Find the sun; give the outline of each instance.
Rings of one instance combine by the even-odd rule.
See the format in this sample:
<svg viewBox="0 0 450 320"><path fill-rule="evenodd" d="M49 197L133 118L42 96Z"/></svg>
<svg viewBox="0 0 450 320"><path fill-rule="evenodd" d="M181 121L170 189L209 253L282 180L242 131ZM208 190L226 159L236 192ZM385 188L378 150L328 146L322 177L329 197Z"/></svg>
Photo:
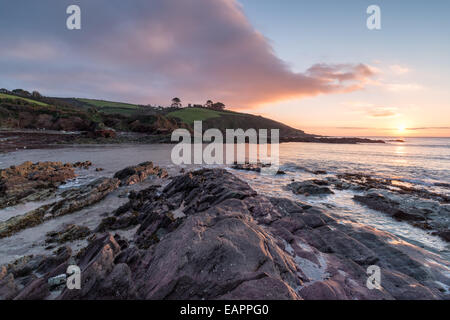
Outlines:
<svg viewBox="0 0 450 320"><path fill-rule="evenodd" d="M397 128L397 133L402 134L404 134L406 131L406 126L404 125L399 125Z"/></svg>
<svg viewBox="0 0 450 320"><path fill-rule="evenodd" d="M402 135L402 136L407 134L408 129L405 124L399 124L396 129L395 132L396 135Z"/></svg>

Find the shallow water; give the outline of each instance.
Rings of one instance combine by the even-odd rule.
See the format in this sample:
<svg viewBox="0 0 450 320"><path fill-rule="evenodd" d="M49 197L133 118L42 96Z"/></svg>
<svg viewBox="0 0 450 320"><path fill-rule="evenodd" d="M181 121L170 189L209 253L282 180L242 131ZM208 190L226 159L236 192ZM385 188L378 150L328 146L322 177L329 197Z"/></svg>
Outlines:
<svg viewBox="0 0 450 320"><path fill-rule="evenodd" d="M449 195L450 191L447 187L434 186L435 183L450 183L450 138L406 138L406 143L392 142L385 144L369 144L349 145L306 143L286 143L280 145L280 158L281 168L288 174L280 176L267 176L256 173L232 170L238 176L248 181L253 188L262 194L272 196L285 197L306 202L326 208L341 219L341 222L354 222L374 227L391 233L411 243L438 254L450 262L450 246L438 237L429 234L404 222L399 222L379 212L365 208L352 200L356 192L335 190L335 194L325 197L307 197L295 195L283 188L293 179L297 181L312 178L322 178L344 172L369 174L381 177L394 178L403 183L410 183L415 186ZM0 169L28 161L52 161L73 162L90 160L93 164L92 170L78 170L79 177L62 188L83 184L99 176L111 176L117 171L127 166L149 161L166 168L172 173L177 172L180 167L173 164L170 156L173 145L86 145L47 150L26 150L0 155ZM328 175L318 177L310 172L316 170L326 170ZM95 172L96 167L104 168L102 172ZM13 208L7 214L10 218L13 214ZM19 206L17 213L26 209Z"/></svg>

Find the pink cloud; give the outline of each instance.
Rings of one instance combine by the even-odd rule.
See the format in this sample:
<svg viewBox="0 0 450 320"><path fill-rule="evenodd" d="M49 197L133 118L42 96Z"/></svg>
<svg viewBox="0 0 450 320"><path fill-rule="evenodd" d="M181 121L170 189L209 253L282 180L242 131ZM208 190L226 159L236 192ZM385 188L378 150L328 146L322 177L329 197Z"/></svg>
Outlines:
<svg viewBox="0 0 450 320"><path fill-rule="evenodd" d="M56 96L61 87L68 85L61 80L69 79L74 93L84 92L83 96L97 96L102 93L102 98L126 100L142 103L167 104L173 96L180 96L185 103L203 102L208 99L225 102L229 107L242 108L252 108L264 103L334 93L345 93L361 89L375 73L367 66L360 63L331 65L318 63L302 73L295 73L276 55L266 38L252 27L236 0L192 0L186 1L172 0L134 1L133 7L119 2L112 6L108 0L87 1L79 0L83 12L96 12L94 25L88 21L83 26L83 33L76 37L71 37L66 33L47 30L54 37L43 44L47 48L64 48L64 53L56 59L47 54L48 60L40 65L20 63L20 69L35 75L37 80L24 82L30 89L51 88ZM18 73L10 67L9 74ZM44 68L46 77L41 76Z"/></svg>

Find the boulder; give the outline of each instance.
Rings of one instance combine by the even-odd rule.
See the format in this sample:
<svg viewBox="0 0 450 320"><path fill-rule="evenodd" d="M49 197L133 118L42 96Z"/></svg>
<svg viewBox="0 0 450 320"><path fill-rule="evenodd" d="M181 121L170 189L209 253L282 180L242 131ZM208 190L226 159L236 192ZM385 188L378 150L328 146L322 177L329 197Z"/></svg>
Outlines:
<svg viewBox="0 0 450 320"><path fill-rule="evenodd" d="M312 196L329 195L334 193L328 186L328 182L324 180L319 180L313 179L315 180L308 180L300 182L294 182L287 185L287 189L291 190L294 194L300 194L308 196Z"/></svg>
<svg viewBox="0 0 450 320"><path fill-rule="evenodd" d="M161 168L157 166L154 166L152 162L145 162L135 166L128 167L116 173L113 177L120 180L120 185L132 185L144 181L147 177L152 175L161 178L165 178L169 176L166 170Z"/></svg>

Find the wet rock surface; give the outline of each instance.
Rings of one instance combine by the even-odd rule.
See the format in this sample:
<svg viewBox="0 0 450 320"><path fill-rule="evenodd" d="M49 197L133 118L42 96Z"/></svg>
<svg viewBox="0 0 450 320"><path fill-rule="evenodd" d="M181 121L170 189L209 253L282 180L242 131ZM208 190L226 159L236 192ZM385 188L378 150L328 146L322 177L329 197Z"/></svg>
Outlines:
<svg viewBox="0 0 450 320"><path fill-rule="evenodd" d="M398 180L381 178L359 173L346 173L344 174L338 174L337 177L327 177L326 179L332 187L338 190L350 190L360 193L353 197L354 201L374 210L384 213L399 221L405 221L418 228L428 231L433 235L437 235L448 242L450 238L450 200L448 195L412 185ZM446 185L439 184L440 188Z"/></svg>
<svg viewBox="0 0 450 320"><path fill-rule="evenodd" d="M0 222L0 238L6 237L20 231L40 224L48 220L72 213L98 202L104 198L110 193L119 187L120 181L114 178L101 178L78 188L70 189L62 194L63 199L40 207L24 214L13 217L4 222Z"/></svg>
<svg viewBox="0 0 450 320"><path fill-rule="evenodd" d="M259 162L255 163L247 163L249 162L243 163L239 163L235 162L231 167L232 169L256 172L260 173L264 168L270 168L272 164L267 164ZM282 175L286 173L282 170L277 170L276 175Z"/></svg>
<svg viewBox="0 0 450 320"><path fill-rule="evenodd" d="M434 200L446 204L450 203L450 199L447 195L433 192L423 188L420 188L406 184L394 179L379 178L364 174L358 173L347 173L343 174L338 174L337 177L342 182L344 180L343 189L350 188L366 191L374 189L386 190L405 195L414 196L425 199Z"/></svg>
<svg viewBox="0 0 450 320"><path fill-rule="evenodd" d="M51 243L63 244L64 243L85 238L91 234L91 230L87 227L83 226L79 226L72 224L68 225L64 225L60 230L54 231L47 233L47 238L46 242L50 244Z"/></svg>
<svg viewBox="0 0 450 320"><path fill-rule="evenodd" d="M426 230L431 230L433 234L439 235L444 240L449 241L450 211L450 204L442 204L435 200L423 199L417 197L401 195L385 190L373 190L361 195L355 195L354 200L374 210L380 211L387 214L400 221L406 221L419 228Z"/></svg>
<svg viewBox="0 0 450 320"><path fill-rule="evenodd" d="M120 185L132 185L144 181L149 175L154 175L160 178L165 178L169 176L166 170L155 165L151 162L145 162L135 166L128 167L116 173L113 177L120 180Z"/></svg>
<svg viewBox="0 0 450 320"><path fill-rule="evenodd" d="M43 199L51 195L56 188L68 180L76 177L75 170L76 166L70 163L52 162L38 162L40 163L25 162L25 163L5 169L0 169L0 208L14 205L23 200L31 201Z"/></svg>
<svg viewBox="0 0 450 320"><path fill-rule="evenodd" d="M322 180L314 179L297 182L293 182L285 186L285 189L292 191L295 194L309 196L314 195L318 196L322 195L333 194L336 190L340 191L347 190L354 192L353 200L358 203L368 208L384 213L398 221L405 221L416 227L426 231L432 235L436 235L448 242L450 238L450 206L448 194L436 192L435 190L423 188L400 180L376 177L361 173L345 173L334 176L330 175L325 171L319 170L312 171L305 168L299 168L302 170L317 175L328 175ZM434 183L436 187L446 188L446 183Z"/></svg>
<svg viewBox="0 0 450 320"><path fill-rule="evenodd" d="M320 180L314 179L312 180L307 180L299 182L294 182L289 184L286 188L291 191L295 194L302 194L306 196L311 196L324 195L335 194L329 187L329 183L324 180Z"/></svg>
<svg viewBox="0 0 450 320"><path fill-rule="evenodd" d="M50 256L25 257L12 264L0 268L0 297L7 299L286 299L437 299L448 298L444 286L450 284L443 269L425 267L426 253L411 245L392 244L397 238L369 227L360 227L339 223L326 211L309 205L282 198L269 198L259 195L245 182L222 169L203 169L176 176L166 186L152 186L138 192L131 192L127 203L105 217L93 235L89 237L87 246L78 252L72 252L69 248L61 247ZM60 289L50 285L48 280L65 273L69 264L80 266L82 277L81 290ZM382 269L382 290L368 290L366 268L374 263ZM131 232L127 237L119 235L118 231Z"/></svg>

